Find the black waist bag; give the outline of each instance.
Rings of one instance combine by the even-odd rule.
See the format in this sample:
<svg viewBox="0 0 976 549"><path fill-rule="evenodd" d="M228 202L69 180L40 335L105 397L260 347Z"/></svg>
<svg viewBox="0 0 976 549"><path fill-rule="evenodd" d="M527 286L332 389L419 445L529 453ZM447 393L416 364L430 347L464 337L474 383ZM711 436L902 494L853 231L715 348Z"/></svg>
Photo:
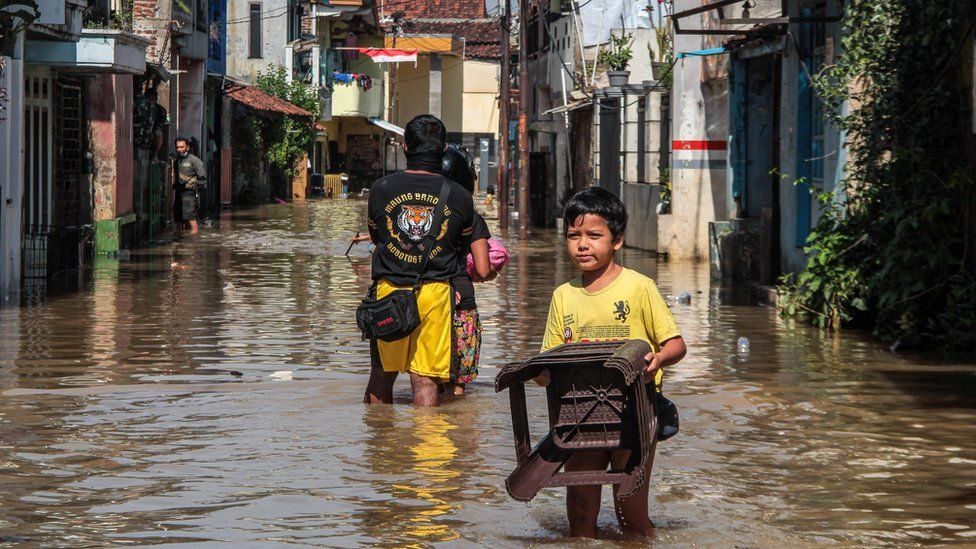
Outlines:
<svg viewBox="0 0 976 549"><path fill-rule="evenodd" d="M356 311L357 326L361 330L364 339L378 339L384 341L395 341L409 336L420 324L420 317L417 302L417 294L421 285L421 277L424 273L431 257L430 251L434 248L435 238L429 238L428 248L412 289L397 289L381 299L375 299L375 283ZM442 185L438 203L429 232L424 239L434 236L439 229L451 188L451 182L445 181Z"/></svg>
<svg viewBox="0 0 976 549"><path fill-rule="evenodd" d="M385 341L395 341L409 336L420 325L420 319L415 290L400 290L394 291L383 298L378 300L367 297L357 309L357 324L365 339L379 339Z"/></svg>

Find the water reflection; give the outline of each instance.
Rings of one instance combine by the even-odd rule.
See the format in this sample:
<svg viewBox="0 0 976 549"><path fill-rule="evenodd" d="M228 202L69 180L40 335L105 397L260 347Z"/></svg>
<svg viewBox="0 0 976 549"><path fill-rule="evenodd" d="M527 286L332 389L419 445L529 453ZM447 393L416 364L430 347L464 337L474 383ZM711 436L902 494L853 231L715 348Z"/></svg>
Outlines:
<svg viewBox="0 0 976 549"><path fill-rule="evenodd" d="M483 374L465 398L434 412L399 406L364 407L359 403L369 362L351 313L368 286L369 255L362 245L343 256L352 234L362 228L363 201L340 200L259 208L230 214L196 238L133 254L128 262L98 261L87 290L58 296L22 309L0 309L0 536L36 545L104 545L215 541L255 544L430 546L440 544L519 546L531 543L567 545L562 492L546 489L529 507L507 498L503 480L515 465L507 400L494 395L491 380L500 365L536 352L552 288L575 275L556 232L535 232L527 242L503 232L514 260L495 283L478 288L485 334ZM655 278L664 294L691 293L692 302L671 307L691 350L687 359L667 375L664 388L681 409L682 435L659 445L651 493L657 545L776 546L976 542L975 370L971 364L896 356L855 333L837 339L777 318L773 309L754 307L746 294L712 284L706 265L658 263L653 255L625 249L623 263ZM647 543L619 536L606 490L600 525L615 545ZM546 420L542 392L529 394L536 433ZM739 336L752 341L748 354L736 349ZM410 388L402 380L395 396L406 401Z"/></svg>

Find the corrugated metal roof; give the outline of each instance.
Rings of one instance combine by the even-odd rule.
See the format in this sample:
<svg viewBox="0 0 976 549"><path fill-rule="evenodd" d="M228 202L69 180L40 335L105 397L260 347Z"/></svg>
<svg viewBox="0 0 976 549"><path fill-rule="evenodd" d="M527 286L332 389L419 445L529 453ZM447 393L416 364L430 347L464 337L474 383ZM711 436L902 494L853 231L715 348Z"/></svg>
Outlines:
<svg viewBox="0 0 976 549"><path fill-rule="evenodd" d="M225 86L226 94L234 100L256 110L279 113L292 116L305 117L313 117L313 114L283 99L271 95L256 87L229 81Z"/></svg>

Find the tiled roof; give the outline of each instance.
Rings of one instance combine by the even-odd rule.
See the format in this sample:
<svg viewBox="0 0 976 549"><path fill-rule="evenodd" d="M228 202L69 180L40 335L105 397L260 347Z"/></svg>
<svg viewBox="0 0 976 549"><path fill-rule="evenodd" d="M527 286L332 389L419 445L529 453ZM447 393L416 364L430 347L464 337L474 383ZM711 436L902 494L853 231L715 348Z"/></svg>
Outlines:
<svg viewBox="0 0 976 549"><path fill-rule="evenodd" d="M226 94L233 99L253 109L270 112L276 112L291 116L308 117L313 117L313 114L285 100L271 95L255 87L237 83L228 82L225 87Z"/></svg>
<svg viewBox="0 0 976 549"><path fill-rule="evenodd" d="M401 10L405 12L407 19L430 18L448 18L469 19L483 17L485 13L484 0L411 0L397 4L392 2L388 3L396 5L386 10Z"/></svg>
<svg viewBox="0 0 976 549"><path fill-rule="evenodd" d="M464 53L466 57L470 57L486 59L500 59L501 55L499 24L497 20L486 20L473 21L408 21L404 29L406 34L450 34L459 39L464 38ZM461 51L455 52L460 55Z"/></svg>

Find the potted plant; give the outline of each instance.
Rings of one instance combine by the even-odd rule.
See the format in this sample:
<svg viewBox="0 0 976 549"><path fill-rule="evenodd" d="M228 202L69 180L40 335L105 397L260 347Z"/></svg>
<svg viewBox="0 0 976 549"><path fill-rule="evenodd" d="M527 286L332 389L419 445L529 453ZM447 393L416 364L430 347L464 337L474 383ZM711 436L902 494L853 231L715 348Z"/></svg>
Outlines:
<svg viewBox="0 0 976 549"><path fill-rule="evenodd" d="M619 87L627 84L630 72L626 69L633 55L631 46L634 40L632 34L623 34L619 36L611 36L607 49L601 51L599 58L601 62L608 68L608 73L609 82L611 86Z"/></svg>
<svg viewBox="0 0 976 549"><path fill-rule="evenodd" d="M673 58L673 29L667 13L667 4L661 4L660 8L652 18L652 25L655 39L654 44L648 43L648 49L651 62L653 78L669 87L671 82L671 62Z"/></svg>

